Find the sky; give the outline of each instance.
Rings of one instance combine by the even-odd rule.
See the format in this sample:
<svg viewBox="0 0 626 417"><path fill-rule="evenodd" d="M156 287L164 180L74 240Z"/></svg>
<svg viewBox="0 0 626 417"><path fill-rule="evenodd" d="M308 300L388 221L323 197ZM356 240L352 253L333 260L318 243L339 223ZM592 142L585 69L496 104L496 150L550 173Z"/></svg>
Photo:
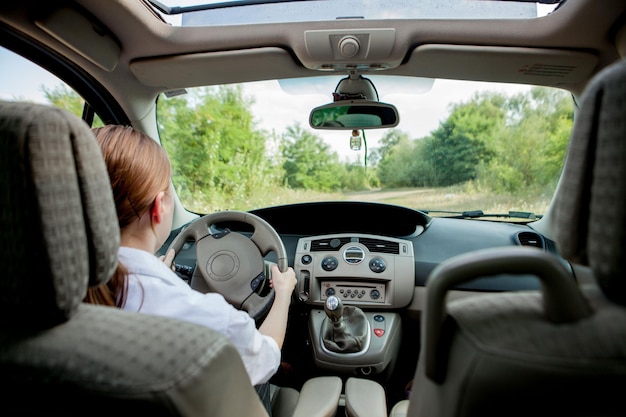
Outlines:
<svg viewBox="0 0 626 417"><path fill-rule="evenodd" d="M6 100L10 100L22 98L31 101L45 103L45 100L41 91L41 85L55 85L60 82L56 77L40 69L32 63L1 47L0 48L0 99Z"/></svg>

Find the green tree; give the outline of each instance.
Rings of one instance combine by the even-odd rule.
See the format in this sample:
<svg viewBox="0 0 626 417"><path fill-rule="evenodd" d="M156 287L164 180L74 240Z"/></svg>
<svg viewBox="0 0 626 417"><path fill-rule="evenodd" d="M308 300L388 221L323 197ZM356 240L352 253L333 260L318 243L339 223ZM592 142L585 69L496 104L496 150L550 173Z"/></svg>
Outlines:
<svg viewBox="0 0 626 417"><path fill-rule="evenodd" d="M395 130L390 131L382 140L382 146L377 151L380 161L378 165L378 175L383 187L412 186L446 186L475 180L478 185L495 191L516 193L530 187L554 187L560 173L573 120L573 107L571 98L565 93L558 90L536 87L527 92L511 96L490 92L477 93L468 101L452 105L450 115L427 137L411 141L407 135Z"/></svg>
<svg viewBox="0 0 626 417"><path fill-rule="evenodd" d="M384 160L387 155L394 147L400 143L409 139L409 135L405 132L398 129L390 129L380 140L380 146L374 149L375 157L369 159L374 159L378 161Z"/></svg>
<svg viewBox="0 0 626 417"><path fill-rule="evenodd" d="M426 138L415 140L411 156L413 159L412 170L410 174L410 185L413 187L430 187L441 182L440 173L428 157L428 147L429 143Z"/></svg>
<svg viewBox="0 0 626 417"><path fill-rule="evenodd" d="M269 133L257 130L252 115L248 109L253 101L244 98L240 86L223 86L216 89L207 87L195 90L188 97L160 98L159 105L160 135L172 161L177 190L186 206L201 212L222 209L236 209L242 206L255 194L276 184L278 180L275 169L271 166L265 146L265 138Z"/></svg>
<svg viewBox="0 0 626 417"><path fill-rule="evenodd" d="M346 167L340 163L338 155L330 151L330 147L318 136L304 129L297 124L289 127L283 137L283 151L284 161L283 166L285 174L285 184L294 189L305 189L321 191L336 191L342 188L342 180L346 173Z"/></svg>
<svg viewBox="0 0 626 417"><path fill-rule="evenodd" d="M507 96L500 93L489 92L477 92L466 102L457 103L452 105L450 115L446 121L441 124L451 125L453 129L457 129L471 141L481 141L488 145L495 139L496 132L506 123L507 119L514 117L513 113L509 111Z"/></svg>
<svg viewBox="0 0 626 417"><path fill-rule="evenodd" d="M493 156L493 149L496 133L505 123L506 111L504 107L506 99L503 95L489 92L482 92L474 95L469 101L453 105L450 116L434 131L424 141L424 147L421 153L428 163L422 167L437 173L432 178L432 185L439 186L446 186L460 183L475 179L479 172L478 167L488 162Z"/></svg>
<svg viewBox="0 0 626 417"><path fill-rule="evenodd" d="M377 167L377 173L381 183L385 187L390 187L411 186L411 174L413 167L414 144L406 133L394 129L388 132L381 140L382 145L379 149L381 159Z"/></svg>
<svg viewBox="0 0 626 417"><path fill-rule="evenodd" d="M431 137L425 139L424 148L424 157L438 174L434 179L436 181L431 185L440 186L446 186L456 184L475 179L477 174L477 167L483 162L489 159L491 155L486 145L482 140L472 138L478 134L471 131L464 126L457 124L449 118L437 130L432 133Z"/></svg>
<svg viewBox="0 0 626 417"><path fill-rule="evenodd" d="M369 161L367 166L365 166L363 161L357 156L352 163L347 162L345 165L345 172L341 179L341 189L345 191L357 191L380 187L380 181L378 180L376 169L370 166Z"/></svg>
<svg viewBox="0 0 626 417"><path fill-rule="evenodd" d="M79 117L82 117L85 100L73 90L68 87L64 84L59 84L57 87L48 88L43 85L40 88L46 99L50 104L67 110ZM93 127L103 126L104 124L96 113L93 124Z"/></svg>
<svg viewBox="0 0 626 417"><path fill-rule="evenodd" d="M497 156L483 168L480 178L481 183L496 191L515 193L530 188L534 191L543 188L553 189L557 182L565 155L567 144L573 123L573 103L571 97L563 91L535 86L529 93L521 93L511 97L505 104L509 116L507 124L497 132L497 139L494 143L493 149Z"/></svg>

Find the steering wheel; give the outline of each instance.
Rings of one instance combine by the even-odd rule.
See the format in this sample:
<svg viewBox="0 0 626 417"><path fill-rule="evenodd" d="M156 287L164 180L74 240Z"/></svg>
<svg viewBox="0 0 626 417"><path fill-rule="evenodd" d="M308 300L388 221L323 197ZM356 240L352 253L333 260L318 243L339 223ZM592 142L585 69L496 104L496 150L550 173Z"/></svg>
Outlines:
<svg viewBox="0 0 626 417"><path fill-rule="evenodd" d="M192 240L196 243L197 263L192 281L198 276L206 285L206 292L217 292L223 295L227 301L237 308L246 311L256 321L265 316L271 307L275 296L273 288L263 296L259 294L271 275L271 263L264 260L265 256L272 251L276 253L278 269L283 273L288 267L288 261L284 245L280 237L273 227L263 219L251 213L239 211L223 211L206 215L195 220L176 236L167 249L174 249L177 255L185 243ZM211 227L217 223L226 221L238 221L252 226L255 230L250 238L227 229L218 233L210 234Z"/></svg>

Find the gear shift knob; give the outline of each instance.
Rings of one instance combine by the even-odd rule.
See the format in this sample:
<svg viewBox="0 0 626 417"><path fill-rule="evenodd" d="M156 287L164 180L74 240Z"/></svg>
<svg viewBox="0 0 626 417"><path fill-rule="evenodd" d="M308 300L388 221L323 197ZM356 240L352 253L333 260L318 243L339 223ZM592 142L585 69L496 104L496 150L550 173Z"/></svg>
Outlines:
<svg viewBox="0 0 626 417"><path fill-rule="evenodd" d="M334 295L330 295L326 300L324 304L324 308L327 318L323 319L321 333L322 342L324 347L329 351L339 353L360 352L369 349L369 326L365 313L358 307L351 305L344 306L340 298Z"/></svg>
<svg viewBox="0 0 626 417"><path fill-rule="evenodd" d="M324 306L325 312L327 316L333 324L337 325L337 324L341 323L342 319L343 311L343 304L341 300L333 295L328 297L326 301Z"/></svg>

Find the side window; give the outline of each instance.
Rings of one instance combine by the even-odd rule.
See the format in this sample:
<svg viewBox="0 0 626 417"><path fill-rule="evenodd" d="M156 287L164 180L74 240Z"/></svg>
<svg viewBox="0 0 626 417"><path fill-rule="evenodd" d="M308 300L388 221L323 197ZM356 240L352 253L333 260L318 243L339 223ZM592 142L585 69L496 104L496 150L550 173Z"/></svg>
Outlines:
<svg viewBox="0 0 626 417"><path fill-rule="evenodd" d="M81 96L63 81L38 65L5 48L0 46L0 100L11 101L25 101L56 106L68 110L79 117L82 117L85 103ZM99 116L95 115L92 126L102 126L103 124Z"/></svg>

